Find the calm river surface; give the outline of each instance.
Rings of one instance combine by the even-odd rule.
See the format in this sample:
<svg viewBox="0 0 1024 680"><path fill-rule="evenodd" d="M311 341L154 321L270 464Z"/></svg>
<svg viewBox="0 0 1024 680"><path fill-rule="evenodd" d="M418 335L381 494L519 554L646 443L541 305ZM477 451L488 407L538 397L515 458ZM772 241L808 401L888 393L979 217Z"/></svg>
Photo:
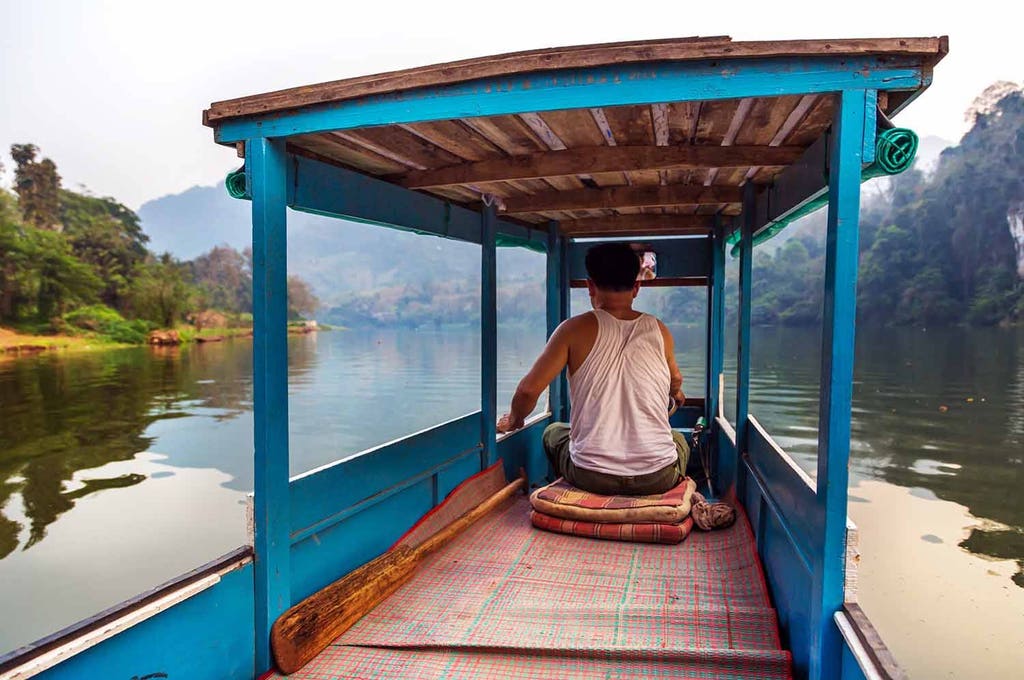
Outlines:
<svg viewBox="0 0 1024 680"><path fill-rule="evenodd" d="M0 620L0 654L56 630L229 551L244 542L244 497L252 486L251 345L245 340L158 352L143 348L0 362L0 602L7 615ZM912 677L1013 677L1024 662L1024 330L867 330L858 335L850 514L861 530L860 601ZM321 333L289 341L292 473L298 473L477 408L479 346L474 332L371 330ZM752 412L811 474L815 465L818 374L817 337L801 329L757 328L754 332ZM503 405L543 342L543 329L506 331L500 339L499 389ZM688 393L699 394L703 384L703 330L675 330Z"/></svg>

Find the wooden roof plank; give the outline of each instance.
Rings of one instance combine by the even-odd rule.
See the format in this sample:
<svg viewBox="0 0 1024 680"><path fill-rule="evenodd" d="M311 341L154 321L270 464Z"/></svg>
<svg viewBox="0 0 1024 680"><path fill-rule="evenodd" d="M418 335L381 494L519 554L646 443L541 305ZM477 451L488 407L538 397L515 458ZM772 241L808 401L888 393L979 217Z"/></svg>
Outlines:
<svg viewBox="0 0 1024 680"><path fill-rule="evenodd" d="M742 191L737 187L686 185L672 185L668 186L616 187L597 189L585 189L574 191L563 191L513 198L505 202L503 212L509 214L559 210L582 210L599 208L640 207L679 205L723 204L741 201Z"/></svg>
<svg viewBox="0 0 1024 680"><path fill-rule="evenodd" d="M337 137L366 148L374 152L411 166L423 169L460 163L463 159L401 128L393 126L330 132Z"/></svg>
<svg viewBox="0 0 1024 680"><path fill-rule="evenodd" d="M417 88L448 85L473 80L560 69L571 69L662 61L686 61L716 59L794 57L811 56L902 55L921 59L923 64L932 65L941 59L949 48L946 38L910 38L733 42L726 37L629 42L546 49L477 58L299 87L216 102L205 112L204 123L212 125L229 118L256 115L320 104L336 102L372 95L405 91Z"/></svg>
<svg viewBox="0 0 1024 680"><path fill-rule="evenodd" d="M495 145L458 120L448 120L402 125L398 126L434 145L447 151L463 159L471 161L479 161L503 156L503 152Z"/></svg>
<svg viewBox="0 0 1024 680"><path fill-rule="evenodd" d="M536 152L547 148L531 129L523 123L521 119L515 116L495 116L491 117L462 118L462 122L509 155L522 155Z"/></svg>
<svg viewBox="0 0 1024 680"><path fill-rule="evenodd" d="M752 165L787 165L795 161L803 151L801 147L738 146L617 146L613 147L581 147L556 151L551 151L411 172L399 178L398 183L408 188L420 188L486 181L505 181L517 179L535 179L574 175L583 167L595 173L651 171L675 169L693 169L707 167L748 167Z"/></svg>
<svg viewBox="0 0 1024 680"><path fill-rule="evenodd" d="M361 146L340 138L336 137L329 133L322 134L298 136L288 141L296 147L307 149L321 157L372 174L389 174L407 171L410 165L401 163L389 157L382 156Z"/></svg>

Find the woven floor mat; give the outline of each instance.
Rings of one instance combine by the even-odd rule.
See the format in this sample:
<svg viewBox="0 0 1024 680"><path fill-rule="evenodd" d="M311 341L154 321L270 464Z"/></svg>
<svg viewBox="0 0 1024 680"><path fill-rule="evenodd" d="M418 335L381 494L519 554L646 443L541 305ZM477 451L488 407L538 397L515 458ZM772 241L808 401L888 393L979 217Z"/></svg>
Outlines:
<svg viewBox="0 0 1024 680"><path fill-rule="evenodd" d="M651 679L722 680L781 680L790 678L790 658L787 652L717 651L697 655L665 654L660 656L616 653L612 656L590 655L553 655L538 651L528 655L509 653L499 650L491 652L460 650L417 650L331 646L302 670L287 677L305 680L378 680L382 678L409 680L643 680Z"/></svg>
<svg viewBox="0 0 1024 680"><path fill-rule="evenodd" d="M690 677L695 678L790 677L790 654L780 650L775 614L770 605L749 525L742 513L733 527L719 532L696 532L680 545L614 543L537 531L529 523L529 503L523 498L481 520L458 539L421 565L412 579L292 678L315 680L350 678L605 678Z"/></svg>

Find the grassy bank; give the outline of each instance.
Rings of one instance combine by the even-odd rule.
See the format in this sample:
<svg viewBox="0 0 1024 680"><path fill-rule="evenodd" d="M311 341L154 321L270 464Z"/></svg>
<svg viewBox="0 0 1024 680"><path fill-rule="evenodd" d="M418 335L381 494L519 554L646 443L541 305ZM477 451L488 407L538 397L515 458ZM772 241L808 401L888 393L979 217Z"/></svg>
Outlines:
<svg viewBox="0 0 1024 680"><path fill-rule="evenodd" d="M125 347L130 346L95 334L91 335L46 334L34 332L29 329L0 328L0 359L35 355L43 352L58 351L76 352Z"/></svg>

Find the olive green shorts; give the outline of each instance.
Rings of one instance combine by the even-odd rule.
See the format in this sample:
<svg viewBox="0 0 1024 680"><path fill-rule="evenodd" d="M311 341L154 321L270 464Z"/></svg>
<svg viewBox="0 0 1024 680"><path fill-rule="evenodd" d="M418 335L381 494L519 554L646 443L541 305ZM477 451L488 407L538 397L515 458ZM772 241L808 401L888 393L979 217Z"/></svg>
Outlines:
<svg viewBox="0 0 1024 680"><path fill-rule="evenodd" d="M563 477L572 485L583 490L602 495L643 495L663 493L677 485L685 475L690 449L683 434L675 430L671 432L676 445L678 456L677 460L664 468L648 474L633 476L620 476L603 473L578 467L572 462L569 449L570 435L569 424L558 422L548 426L543 433L543 443L546 455L557 476Z"/></svg>

